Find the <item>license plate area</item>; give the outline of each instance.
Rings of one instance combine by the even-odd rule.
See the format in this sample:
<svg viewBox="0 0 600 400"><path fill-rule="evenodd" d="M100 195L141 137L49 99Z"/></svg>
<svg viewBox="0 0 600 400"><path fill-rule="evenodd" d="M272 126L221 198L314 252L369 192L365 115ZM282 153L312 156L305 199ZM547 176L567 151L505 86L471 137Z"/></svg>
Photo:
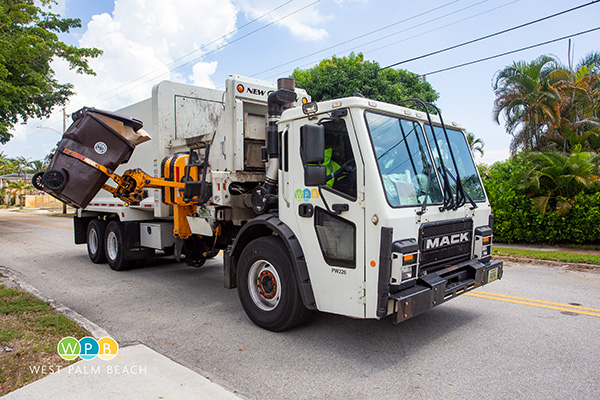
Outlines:
<svg viewBox="0 0 600 400"><path fill-rule="evenodd" d="M499 269L500 268L496 267L489 270L488 269L487 276L487 283L489 283L497 280L498 278L499 273Z"/></svg>

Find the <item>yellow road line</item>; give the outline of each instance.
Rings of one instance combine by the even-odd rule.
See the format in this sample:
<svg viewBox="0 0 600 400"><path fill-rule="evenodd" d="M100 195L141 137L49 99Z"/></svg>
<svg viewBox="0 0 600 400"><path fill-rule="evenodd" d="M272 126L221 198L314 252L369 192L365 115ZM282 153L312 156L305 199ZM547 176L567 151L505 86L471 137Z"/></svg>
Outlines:
<svg viewBox="0 0 600 400"><path fill-rule="evenodd" d="M464 295L475 297L500 301L542 308L570 312L589 316L600 317L600 313L596 313L584 311L572 308L565 306L559 307L548 305L542 304L538 304L531 302L496 297L479 294L476 292L469 292Z"/></svg>
<svg viewBox="0 0 600 400"><path fill-rule="evenodd" d="M52 227L64 229L73 230L74 228L72 227L55 225L51 224L41 223L43 222L32 221L25 219L14 218L2 216L0 216L0 219L12 220L15 221L22 222L39 225Z"/></svg>
<svg viewBox="0 0 600 400"><path fill-rule="evenodd" d="M600 309L589 308L581 306L573 305L569 304L559 303L545 301L526 298L512 296L494 293L479 291L474 292L474 293L491 296L494 296L530 302L553 305L557 306L589 311L596 312L600 313Z"/></svg>

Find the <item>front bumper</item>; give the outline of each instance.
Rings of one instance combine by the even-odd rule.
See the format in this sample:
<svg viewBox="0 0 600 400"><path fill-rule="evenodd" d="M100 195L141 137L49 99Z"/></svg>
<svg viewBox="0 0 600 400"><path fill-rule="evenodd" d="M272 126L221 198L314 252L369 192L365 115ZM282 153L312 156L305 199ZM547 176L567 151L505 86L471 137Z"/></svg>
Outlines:
<svg viewBox="0 0 600 400"><path fill-rule="evenodd" d="M393 300L394 323L398 323L422 313L457 296L501 278L503 273L503 262L494 260L483 263L477 260L470 260L436 272L425 275L419 278L414 286L399 291L390 295L388 299Z"/></svg>

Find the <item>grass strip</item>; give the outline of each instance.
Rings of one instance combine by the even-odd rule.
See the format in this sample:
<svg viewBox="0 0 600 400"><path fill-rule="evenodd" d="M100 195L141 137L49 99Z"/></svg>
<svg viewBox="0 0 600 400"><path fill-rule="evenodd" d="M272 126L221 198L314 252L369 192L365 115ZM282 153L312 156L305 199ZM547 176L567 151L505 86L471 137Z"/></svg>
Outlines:
<svg viewBox="0 0 600 400"><path fill-rule="evenodd" d="M555 261L569 263L577 263L595 265L600 265L600 255L586 254L577 254L564 252L546 251L523 249L506 248L498 247L493 247L493 254L499 256L503 256L533 259Z"/></svg>
<svg viewBox="0 0 600 400"><path fill-rule="evenodd" d="M25 385L43 377L72 363L64 360L57 354L57 344L63 337L71 336L79 339L90 334L76 323L56 311L47 304L25 291L0 284L0 397Z"/></svg>

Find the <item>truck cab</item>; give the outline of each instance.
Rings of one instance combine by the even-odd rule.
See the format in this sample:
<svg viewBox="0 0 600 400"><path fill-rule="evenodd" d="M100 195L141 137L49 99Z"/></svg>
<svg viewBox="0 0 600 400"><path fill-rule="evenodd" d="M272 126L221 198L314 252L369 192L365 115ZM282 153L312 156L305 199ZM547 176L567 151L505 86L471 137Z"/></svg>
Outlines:
<svg viewBox="0 0 600 400"><path fill-rule="evenodd" d="M278 123L280 154L278 177L278 206L272 214L291 231L300 251L295 253L291 244L286 244L296 271L297 283L306 307L357 318L382 318L391 314L397 324L461 294L502 277L502 262L491 260L493 218L488 200L461 126L452 120L445 123L438 115L431 115L428 105L421 111L357 97L352 97L310 104L284 111ZM277 270L270 265L266 270L268 279L261 280L261 271L249 275L247 284L251 293L253 284L257 289L251 299L260 306L265 299L265 286L278 287L282 282ZM272 301L263 303L263 311L271 311ZM247 283L238 276L238 287Z"/></svg>

